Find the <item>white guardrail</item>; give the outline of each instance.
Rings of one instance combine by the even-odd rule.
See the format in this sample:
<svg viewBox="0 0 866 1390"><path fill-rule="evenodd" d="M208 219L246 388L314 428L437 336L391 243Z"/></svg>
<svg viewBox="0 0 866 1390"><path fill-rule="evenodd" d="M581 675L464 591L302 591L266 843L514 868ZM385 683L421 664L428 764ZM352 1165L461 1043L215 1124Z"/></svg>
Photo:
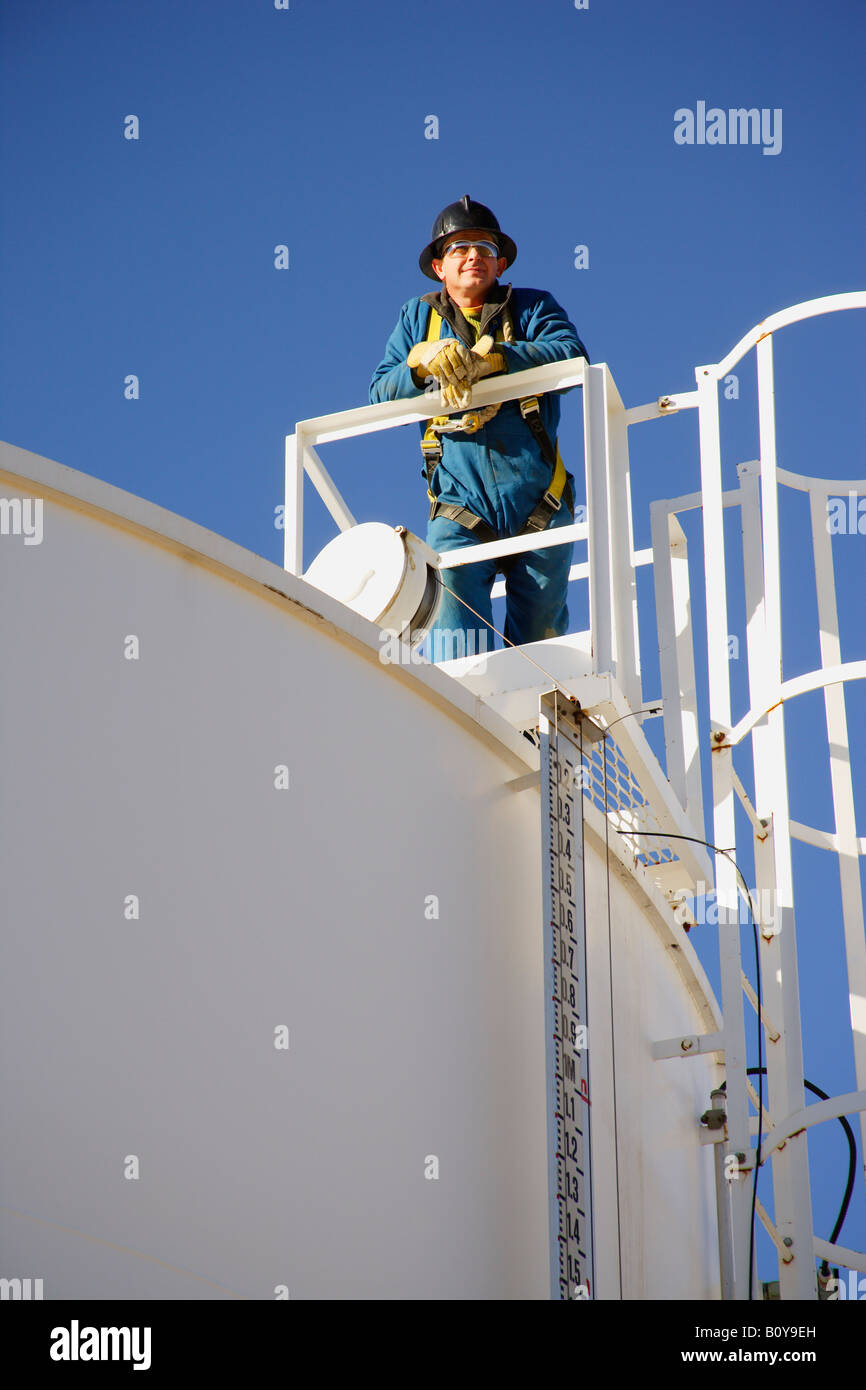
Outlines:
<svg viewBox="0 0 866 1390"><path fill-rule="evenodd" d="M465 547L439 556L442 570L492 557L574 541L588 543L587 561L571 566L569 580L588 579L594 670L613 673L633 708L640 708L640 670L634 566L652 562L651 550L634 554L629 483L626 412L607 365L589 366L582 357L481 381L472 390L471 405L477 407L569 387L583 386L586 475L586 520L552 532ZM341 531L357 522L319 457L316 445L427 420L431 414L445 413L438 392L361 407L299 422L286 441L285 569L299 575L303 569L303 480L308 476Z"/></svg>

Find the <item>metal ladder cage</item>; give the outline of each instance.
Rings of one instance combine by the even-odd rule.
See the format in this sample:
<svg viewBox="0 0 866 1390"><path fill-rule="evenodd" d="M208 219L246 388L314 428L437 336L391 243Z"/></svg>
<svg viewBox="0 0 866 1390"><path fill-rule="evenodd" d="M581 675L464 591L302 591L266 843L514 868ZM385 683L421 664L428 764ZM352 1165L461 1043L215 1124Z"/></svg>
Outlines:
<svg viewBox="0 0 866 1390"><path fill-rule="evenodd" d="M811 316L866 306L864 292L808 301L778 313L751 330L719 364L696 367L697 392L679 403L698 408L702 491L651 505L655 587L669 776L696 823L701 805L699 726L695 687L686 542L676 514L700 507L703 525L714 844L730 854L714 854L724 1027L712 1041L722 1042L726 1072L726 1128L707 1136L739 1156L738 1175L749 1180L717 1182L723 1297L743 1299L758 1289L754 1266L749 1268L758 1094L747 1076L744 997L755 1011L759 1002L743 969L739 924L744 920L737 866L752 859L756 892L748 905L757 923L762 987L761 1028L766 1076L760 1158L771 1166L774 1220L757 1200L754 1208L777 1250L780 1298L816 1299L815 1257L866 1273L866 1254L815 1237L812 1222L806 1131L827 1119L859 1113L861 1158L866 1151L866 940L859 863L866 841L857 835L844 683L866 676L866 662L842 659L828 514L830 495L866 496L866 480L831 480L798 475L777 466L773 333ZM793 838L837 855L856 1091L805 1106L791 842ZM808 495L819 627L820 668L783 681L779 493L781 486ZM834 824L828 831L790 819L784 704L809 691L823 691ZM718 385L753 346L756 350L760 459L738 465L739 487L723 491ZM734 724L727 641L729 584L723 522L725 508L740 507L747 634L748 712ZM738 748L751 755L754 805L733 763ZM737 830L746 823L752 844Z"/></svg>

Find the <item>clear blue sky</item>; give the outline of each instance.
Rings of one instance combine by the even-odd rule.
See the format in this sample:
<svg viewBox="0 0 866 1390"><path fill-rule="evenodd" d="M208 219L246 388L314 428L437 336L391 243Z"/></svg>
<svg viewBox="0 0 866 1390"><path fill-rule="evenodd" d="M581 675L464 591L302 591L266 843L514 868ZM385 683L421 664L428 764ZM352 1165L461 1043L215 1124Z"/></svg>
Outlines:
<svg viewBox="0 0 866 1390"><path fill-rule="evenodd" d="M277 11L271 0L150 0L142 6L109 0L7 0L0 15L2 179L0 437L157 502L281 564L283 534L272 523L283 489L283 439L297 420L366 402L368 382L404 299L432 288L416 267L436 211L465 192L493 207L520 250L509 280L549 289L568 310L594 362L608 361L626 406L694 388L694 366L719 360L754 323L788 304L864 285L864 66L866 9L859 0L734 0L724 5L595 0L582 12L569 0L489 0L424 7L399 1L297 0ZM802 324L777 338L780 462L792 470L827 476L863 477L863 311ZM840 985L839 883L830 857L798 848L799 931L808 1076L829 1092L853 1090L846 999ZM414 429L327 448L323 456L359 519L403 523L424 534L426 509ZM698 488L697 418L693 412L631 431L636 542L649 545L649 500ZM818 665L813 584L803 511L784 505L785 676ZM789 708L788 733L801 749L791 793L794 817L828 829L832 822L821 698L814 695ZM782 109L781 148L675 144L674 111L706 106ZM866 658L863 616L866 538L851 535L834 541L846 659ZM829 1236L845 1180L846 1151L835 1124L812 1134L816 1229ZM740 400L721 402L729 486L736 461L757 457L753 355L740 367ZM866 834L866 697L856 686L848 696L861 834ZM579 394L565 398L561 446L568 465L581 469ZM306 564L333 533L333 524L308 489ZM843 1243L866 1246L866 1205L859 1180ZM658 694L657 660L649 624L642 631L647 696ZM715 979L712 928L692 934ZM746 709L743 661L734 671L737 713ZM124 399L124 377L140 377L140 400ZM699 559L700 531L694 516L686 526L693 554ZM276 245L289 246L289 270L274 269ZM139 117L140 139L124 139L126 116ZM589 247L589 268L574 269L575 245ZM439 139L424 139L426 116L439 117ZM733 603L730 630L744 639L742 614ZM574 626L583 626L584 600L575 592ZM659 721L645 727L658 747Z"/></svg>

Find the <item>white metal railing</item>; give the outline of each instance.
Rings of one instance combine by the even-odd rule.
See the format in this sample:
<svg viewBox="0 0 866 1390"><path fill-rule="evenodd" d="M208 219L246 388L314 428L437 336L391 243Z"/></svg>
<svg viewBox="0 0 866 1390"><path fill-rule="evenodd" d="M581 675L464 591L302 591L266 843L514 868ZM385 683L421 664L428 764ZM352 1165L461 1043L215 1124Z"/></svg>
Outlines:
<svg viewBox="0 0 866 1390"><path fill-rule="evenodd" d="M424 393L419 395L355 408L298 422L294 434L286 438L286 498L284 567L292 573L301 574L303 550L303 477L308 475L340 529L344 530L355 524L355 520L317 453L316 445L425 421L433 414L446 413L439 393ZM473 407L502 402L518 396L583 385L585 362L583 357L550 364L524 372L489 378L473 386L471 401Z"/></svg>
<svg viewBox="0 0 866 1390"><path fill-rule="evenodd" d="M473 387L471 405L479 407L533 394L583 385L587 519L551 532L465 547L440 555L441 570L476 561L574 541L587 542L587 561L571 566L569 580L588 579L594 671L612 673L634 709L641 707L635 566L652 562L650 551L634 552L628 462L626 413L607 365L589 366L582 357L487 379ZM303 571L303 480L309 477L341 531L355 525L355 519L318 455L317 445L427 420L432 414L446 413L437 392L362 407L299 422L286 441L285 569L298 575Z"/></svg>

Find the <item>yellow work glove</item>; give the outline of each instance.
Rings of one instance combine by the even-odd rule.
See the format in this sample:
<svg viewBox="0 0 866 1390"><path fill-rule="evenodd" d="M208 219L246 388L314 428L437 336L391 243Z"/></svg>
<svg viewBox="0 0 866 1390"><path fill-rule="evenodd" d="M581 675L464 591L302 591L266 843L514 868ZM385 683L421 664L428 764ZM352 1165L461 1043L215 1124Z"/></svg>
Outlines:
<svg viewBox="0 0 866 1390"><path fill-rule="evenodd" d="M494 340L489 334L485 334L472 349L472 355L481 359L475 370L475 380L506 369L506 363L504 354L492 350L494 346Z"/></svg>
<svg viewBox="0 0 866 1390"><path fill-rule="evenodd" d="M458 385L452 385L446 384L441 387L442 408L446 413L455 410L464 410L469 406L471 399L471 387L464 382Z"/></svg>
<svg viewBox="0 0 866 1390"><path fill-rule="evenodd" d="M471 350L470 357L474 360L470 364L470 375L467 381L456 384L444 384L441 389L443 408L447 410L461 409L466 410L471 401L471 385L483 377L506 369L504 354L493 352L494 340L490 335L484 335Z"/></svg>
<svg viewBox="0 0 866 1390"><path fill-rule="evenodd" d="M479 361L461 341L451 338L415 344L410 351L407 361L417 378L435 377L442 385L468 386L478 375Z"/></svg>

